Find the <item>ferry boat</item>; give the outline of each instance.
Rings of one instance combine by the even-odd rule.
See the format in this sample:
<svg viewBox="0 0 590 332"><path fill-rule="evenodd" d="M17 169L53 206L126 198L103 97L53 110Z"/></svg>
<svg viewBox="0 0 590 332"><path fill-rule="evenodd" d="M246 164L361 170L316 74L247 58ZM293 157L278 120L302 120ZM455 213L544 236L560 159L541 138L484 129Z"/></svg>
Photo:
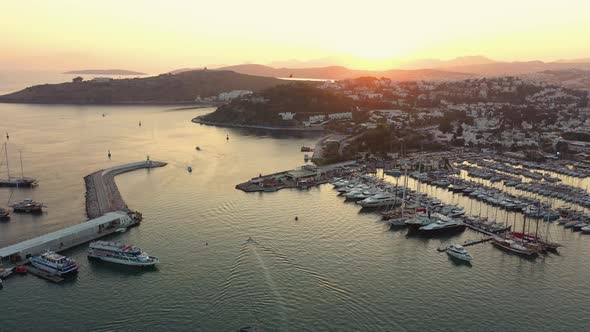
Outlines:
<svg viewBox="0 0 590 332"><path fill-rule="evenodd" d="M462 245L454 244L453 244L448 247L447 246L446 252L448 255L452 257L466 262L470 262L473 258L464 248Z"/></svg>
<svg viewBox="0 0 590 332"><path fill-rule="evenodd" d="M152 266L159 263L159 259L148 255L139 248L132 245L125 245L117 242L99 241L90 242L88 257L119 264L134 266Z"/></svg>
<svg viewBox="0 0 590 332"><path fill-rule="evenodd" d="M50 274L62 277L73 274L77 273L78 267L74 260L50 251L48 251L41 255L29 258L29 262L35 267Z"/></svg>

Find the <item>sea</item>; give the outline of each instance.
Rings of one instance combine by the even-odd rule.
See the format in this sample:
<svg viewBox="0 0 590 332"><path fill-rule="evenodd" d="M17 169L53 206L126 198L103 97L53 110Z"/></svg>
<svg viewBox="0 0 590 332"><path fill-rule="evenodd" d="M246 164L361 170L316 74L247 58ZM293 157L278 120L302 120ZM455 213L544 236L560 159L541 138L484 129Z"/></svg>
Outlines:
<svg viewBox="0 0 590 332"><path fill-rule="evenodd" d="M474 258L472 265L460 264L435 249L483 237L472 231L444 238L408 237L405 230L390 230L375 213L365 213L354 203L347 202L328 184L306 190L288 189L270 193L243 193L234 186L258 175L292 169L305 164L301 146L314 146L317 136L216 127L191 123L191 119L214 109L188 109L176 106L91 106L0 104L0 134L8 133L8 160L11 173L38 178L39 185L32 189L0 188L0 207L28 197L46 204L45 212L38 216L14 214L10 221L0 223L0 247L86 221L84 176L102 168L149 159L168 162L164 168L136 171L117 176L116 183L129 208L143 212L144 220L140 226L106 239L138 246L161 261L155 268L134 269L90 260L86 258L87 244L62 253L77 260L80 270L76 278L62 284L53 284L33 276L14 276L6 280L0 294L0 331L237 331L240 327L253 326L258 331L576 331L588 329L587 303L590 296L590 236L574 233L554 223L539 223L540 231L564 245L558 254L545 255L533 260L510 255L485 242L467 248ZM522 217L438 188L423 186L420 190L445 202L463 206L468 213L521 222ZM5 176L7 158L0 158L0 177ZM587 186L586 180L563 179L576 186ZM384 176L388 182L401 181Z"/></svg>

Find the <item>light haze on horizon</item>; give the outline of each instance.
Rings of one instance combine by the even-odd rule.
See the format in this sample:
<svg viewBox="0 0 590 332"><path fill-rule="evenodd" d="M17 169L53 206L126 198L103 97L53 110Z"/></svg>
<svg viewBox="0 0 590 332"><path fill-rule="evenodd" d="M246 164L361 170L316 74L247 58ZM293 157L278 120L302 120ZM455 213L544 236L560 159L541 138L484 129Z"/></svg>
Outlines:
<svg viewBox="0 0 590 332"><path fill-rule="evenodd" d="M2 51L0 55L0 69L62 70L92 68L121 68L156 73L184 67L210 66L215 64L268 63L290 59L305 60L340 56L348 67L367 69L390 69L405 61L420 59L446 59L468 55L483 55L495 60L514 61L573 59L590 57L590 21L587 16L590 11L590 2L581 0L550 1L546 0L446 1L430 0L402 1L372 0L348 3L337 1L300 0L295 4L268 0L232 1L148 0L142 1L4 0L0 17L0 30L2 34Z"/></svg>

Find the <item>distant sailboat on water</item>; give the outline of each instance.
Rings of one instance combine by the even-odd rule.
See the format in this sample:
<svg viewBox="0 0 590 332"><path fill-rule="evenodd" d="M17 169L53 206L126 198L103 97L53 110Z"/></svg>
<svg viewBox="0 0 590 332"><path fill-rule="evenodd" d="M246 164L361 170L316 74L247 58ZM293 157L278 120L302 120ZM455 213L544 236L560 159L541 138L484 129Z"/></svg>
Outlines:
<svg viewBox="0 0 590 332"><path fill-rule="evenodd" d="M31 187L37 185L37 180L33 178L28 177L24 177L23 165L22 160L22 153L20 153L21 173L21 177L13 177L10 175L10 171L8 155L8 150L7 143L4 143L4 153L5 157L7 178L5 179L0 179L0 187Z"/></svg>

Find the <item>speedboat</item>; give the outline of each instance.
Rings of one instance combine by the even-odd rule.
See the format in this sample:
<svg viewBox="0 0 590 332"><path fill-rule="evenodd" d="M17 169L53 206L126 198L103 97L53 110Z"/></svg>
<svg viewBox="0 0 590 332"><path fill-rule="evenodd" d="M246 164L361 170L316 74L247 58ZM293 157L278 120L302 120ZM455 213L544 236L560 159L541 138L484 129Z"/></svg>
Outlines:
<svg viewBox="0 0 590 332"><path fill-rule="evenodd" d="M62 277L65 276L77 273L78 267L74 260L50 251L48 251L41 255L29 258L30 263L35 267L50 274Z"/></svg>
<svg viewBox="0 0 590 332"><path fill-rule="evenodd" d="M450 256L458 259L464 261L469 262L474 258L464 249L463 245L453 244L446 248L446 253Z"/></svg>
<svg viewBox="0 0 590 332"><path fill-rule="evenodd" d="M99 241L90 242L88 257L98 259L105 261L124 265L137 266L152 266L159 263L159 259L148 255L139 248L132 245L125 245L117 242Z"/></svg>

